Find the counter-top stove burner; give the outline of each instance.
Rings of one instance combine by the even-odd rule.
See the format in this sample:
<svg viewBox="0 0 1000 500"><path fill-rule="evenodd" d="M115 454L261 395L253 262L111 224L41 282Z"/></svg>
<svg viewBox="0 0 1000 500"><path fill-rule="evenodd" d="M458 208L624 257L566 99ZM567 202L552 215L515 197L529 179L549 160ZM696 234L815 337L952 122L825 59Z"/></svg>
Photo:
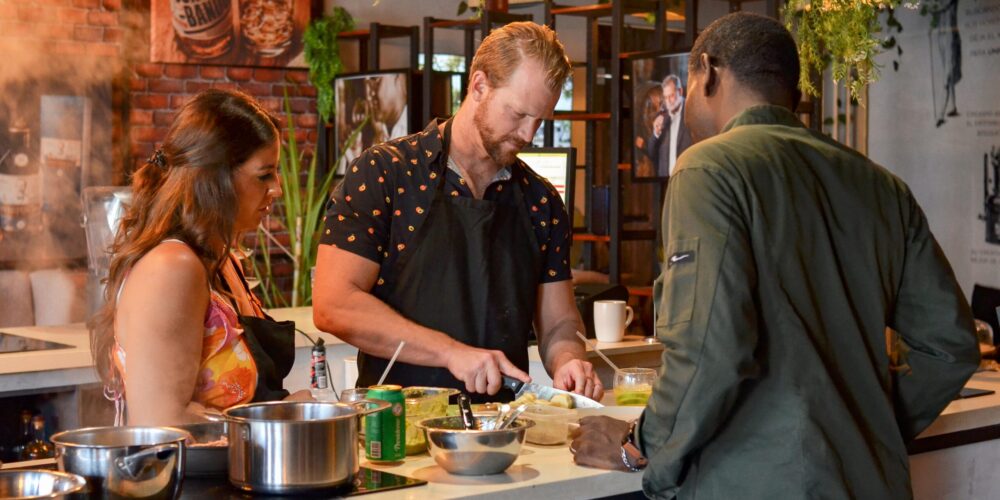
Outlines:
<svg viewBox="0 0 1000 500"><path fill-rule="evenodd" d="M8 333L0 332L0 354L33 351L64 349L71 348L74 346L41 340Z"/></svg>
<svg viewBox="0 0 1000 500"><path fill-rule="evenodd" d="M290 495L267 495L241 491L230 485L225 477L185 478L182 490L181 500L191 499L206 500L230 500L236 498L250 499L257 498L272 500L297 499L317 499L349 497L410 487L424 485L426 481L372 469L365 467L361 467L352 485L328 490L318 490L314 492Z"/></svg>
<svg viewBox="0 0 1000 500"><path fill-rule="evenodd" d="M426 481L360 466L359 472L352 485L328 490L319 490L309 493L290 495L267 495L241 491L229 484L226 476L186 477L183 482L180 500L194 499L207 500L261 499L265 500L304 499L319 499L348 497L424 485ZM34 469L57 470L55 459L43 459L27 462L4 464L2 469Z"/></svg>

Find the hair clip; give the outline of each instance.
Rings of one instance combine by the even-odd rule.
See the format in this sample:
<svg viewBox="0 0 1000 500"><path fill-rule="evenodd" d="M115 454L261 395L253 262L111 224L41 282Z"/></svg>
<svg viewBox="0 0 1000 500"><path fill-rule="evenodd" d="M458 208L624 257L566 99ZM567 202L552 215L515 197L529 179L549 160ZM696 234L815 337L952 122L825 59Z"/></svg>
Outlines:
<svg viewBox="0 0 1000 500"><path fill-rule="evenodd" d="M167 161L165 155L161 149L157 149L151 156L147 161L147 163L153 164L161 168L167 168Z"/></svg>

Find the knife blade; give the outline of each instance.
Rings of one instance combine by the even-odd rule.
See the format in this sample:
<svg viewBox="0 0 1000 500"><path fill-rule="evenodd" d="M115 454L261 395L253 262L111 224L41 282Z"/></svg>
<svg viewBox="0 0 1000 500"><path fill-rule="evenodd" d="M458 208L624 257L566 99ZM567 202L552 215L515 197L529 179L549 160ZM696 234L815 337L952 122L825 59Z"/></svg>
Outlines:
<svg viewBox="0 0 1000 500"><path fill-rule="evenodd" d="M518 398L527 393L534 393L538 399L545 400L551 400L552 397L558 394L563 394L568 395L573 402L575 408L602 408L605 406L596 401L581 395L547 386L534 383L525 383L521 381L507 376L503 376L502 385L515 393L515 397Z"/></svg>

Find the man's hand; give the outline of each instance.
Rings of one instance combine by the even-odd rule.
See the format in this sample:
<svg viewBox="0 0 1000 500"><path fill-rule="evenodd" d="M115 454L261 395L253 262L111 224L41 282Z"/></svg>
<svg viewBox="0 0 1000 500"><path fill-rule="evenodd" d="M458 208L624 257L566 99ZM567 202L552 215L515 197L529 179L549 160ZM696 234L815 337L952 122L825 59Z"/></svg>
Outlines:
<svg viewBox="0 0 1000 500"><path fill-rule="evenodd" d="M573 430L571 434L573 440L570 446L570 450L574 455L574 462L579 465L611 470L627 471L621 455L622 445L628 431L629 423L606 416L589 416L581 419L579 428Z"/></svg>
<svg viewBox="0 0 1000 500"><path fill-rule="evenodd" d="M530 376L510 362L501 351L476 348L462 345L462 347L455 350L449 357L447 365L448 370L458 379L465 383L467 392L477 393L496 394L501 387L503 374L530 383Z"/></svg>
<svg viewBox="0 0 1000 500"><path fill-rule="evenodd" d="M664 122L665 118L664 115L660 114L654 120L653 124L653 128L654 136L658 138L662 135L664 126Z"/></svg>
<svg viewBox="0 0 1000 500"><path fill-rule="evenodd" d="M603 397L604 389L591 363L578 359L572 359L559 366L553 375L553 384L555 388L576 393L597 401Z"/></svg>

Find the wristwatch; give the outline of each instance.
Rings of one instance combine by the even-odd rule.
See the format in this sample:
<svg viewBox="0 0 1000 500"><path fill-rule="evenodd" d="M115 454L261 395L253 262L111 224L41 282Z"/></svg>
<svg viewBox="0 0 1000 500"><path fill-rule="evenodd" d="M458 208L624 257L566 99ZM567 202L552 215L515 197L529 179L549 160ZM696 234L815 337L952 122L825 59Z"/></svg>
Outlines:
<svg viewBox="0 0 1000 500"><path fill-rule="evenodd" d="M649 462L642 454L635 442L635 436L637 421L634 420L629 422L628 430L621 444L621 453L622 461L629 472L638 472L644 469Z"/></svg>

